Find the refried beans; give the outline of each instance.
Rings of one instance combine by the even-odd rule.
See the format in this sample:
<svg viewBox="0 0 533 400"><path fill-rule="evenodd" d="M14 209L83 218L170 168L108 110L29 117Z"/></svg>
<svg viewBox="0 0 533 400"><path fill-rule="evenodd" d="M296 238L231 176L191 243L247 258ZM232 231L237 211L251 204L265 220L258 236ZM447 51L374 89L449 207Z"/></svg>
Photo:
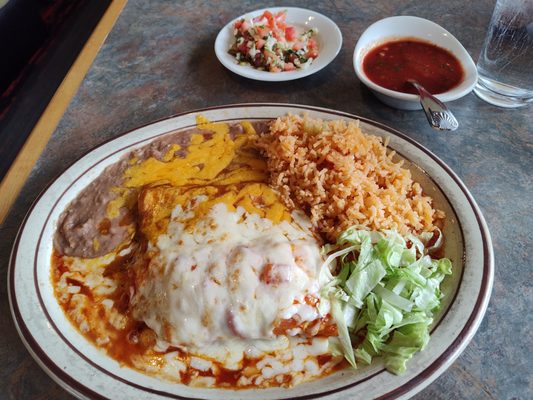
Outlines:
<svg viewBox="0 0 533 400"><path fill-rule="evenodd" d="M57 228L54 238L54 246L57 252L62 255L86 258L93 258L102 256L130 242L135 232L136 195L139 188L124 188L124 174L133 159L138 162L152 158L160 161L174 148L178 148L174 154L182 157L191 137L196 134L208 137L213 133L209 130L195 128L185 131L181 131L167 134L132 152L118 162L108 167L71 202L60 216L57 223ZM111 219L108 215L108 207L112 201L119 199L121 191L129 191L130 202L120 207ZM230 129L230 136L235 137L243 132L243 127L239 124L231 124ZM268 122L253 122L254 130L261 132L268 129Z"/></svg>

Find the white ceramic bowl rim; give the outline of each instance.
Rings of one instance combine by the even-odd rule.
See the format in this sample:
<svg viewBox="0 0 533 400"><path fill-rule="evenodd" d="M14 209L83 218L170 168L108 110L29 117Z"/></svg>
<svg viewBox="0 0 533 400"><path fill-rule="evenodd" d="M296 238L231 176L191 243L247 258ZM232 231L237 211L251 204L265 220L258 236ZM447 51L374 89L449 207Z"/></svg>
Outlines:
<svg viewBox="0 0 533 400"><path fill-rule="evenodd" d="M404 38L413 38L436 44L436 43L423 35L424 30L431 29L445 37L448 42L453 45L454 49L446 46L441 43L436 45L451 52L459 61L464 70L464 76L462 81L458 85L447 91L436 95L436 97L443 101L449 101L457 99L469 93L473 88L477 80L477 69L470 55L458 40L449 32L441 26L432 21L422 18L414 16L395 16L382 19L371 24L363 33L360 37L354 50L353 59L354 68L357 76L368 87L384 95L405 101L415 102L419 102L419 96L415 94L404 93L387 89L375 83L369 79L363 71L362 64L365 55L373 48L390 40L396 40ZM368 40L367 35L380 27L403 20L408 24L416 24L424 29L412 30L410 34L390 34L382 36L379 40Z"/></svg>

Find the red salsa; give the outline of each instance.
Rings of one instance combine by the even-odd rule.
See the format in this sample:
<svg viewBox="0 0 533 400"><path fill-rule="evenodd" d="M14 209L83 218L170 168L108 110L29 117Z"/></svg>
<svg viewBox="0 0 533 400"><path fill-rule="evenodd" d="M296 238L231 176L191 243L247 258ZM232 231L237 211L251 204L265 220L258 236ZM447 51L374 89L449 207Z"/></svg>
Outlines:
<svg viewBox="0 0 533 400"><path fill-rule="evenodd" d="M413 39L405 39L396 41L390 41L371 50L365 57L363 61L363 71L370 80L378 85L391 90L407 93L418 93L406 80L415 79L431 93L436 94L442 93L458 85L463 80L464 72L458 59L448 51L433 44Z"/></svg>

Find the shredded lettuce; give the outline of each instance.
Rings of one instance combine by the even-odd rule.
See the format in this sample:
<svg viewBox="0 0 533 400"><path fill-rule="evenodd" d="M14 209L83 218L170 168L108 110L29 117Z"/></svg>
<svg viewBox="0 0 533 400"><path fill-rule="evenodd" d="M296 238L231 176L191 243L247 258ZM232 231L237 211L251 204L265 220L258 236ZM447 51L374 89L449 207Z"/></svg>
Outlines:
<svg viewBox="0 0 533 400"><path fill-rule="evenodd" d="M424 234L418 237L411 235L403 237L394 231L374 232L352 227L341 234L335 245L329 245L324 251L335 251L327 257L320 274L322 299L321 306L325 310L329 309L337 325L339 336L330 339L330 347L334 353L343 355L355 369L357 361L370 364L373 357L382 356L388 371L399 374L405 371L407 362L417 352L423 349L429 341L429 327L433 321L433 313L440 308L442 295L439 287L445 276L452 274L452 263L446 258L435 260L429 256L425 244L432 238L432 234ZM442 233L438 231L439 237L431 249L437 248L442 243Z"/></svg>
<svg viewBox="0 0 533 400"><path fill-rule="evenodd" d="M339 338L343 354L347 361L356 369L356 365L355 358L353 348L351 344L351 340L349 335L349 331L345 321L345 315L343 309L342 301L334 297L331 300L331 312L333 317L337 323L339 334Z"/></svg>

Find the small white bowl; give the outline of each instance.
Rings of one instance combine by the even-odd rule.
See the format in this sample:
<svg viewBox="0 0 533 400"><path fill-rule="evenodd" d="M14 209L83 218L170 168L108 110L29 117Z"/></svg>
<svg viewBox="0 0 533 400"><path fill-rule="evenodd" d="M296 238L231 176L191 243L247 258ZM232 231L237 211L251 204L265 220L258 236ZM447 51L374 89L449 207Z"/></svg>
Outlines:
<svg viewBox="0 0 533 400"><path fill-rule="evenodd" d="M342 35L340 30L336 24L329 18L319 13L310 10L294 7L272 7L254 11L244 14L230 22L219 32L214 45L216 55L219 60L226 68L235 73L244 77L256 80L265 81L287 81L302 78L319 71L325 67L336 57L340 50L342 45ZM274 13L284 10L287 12L287 23L294 26L299 30L302 31L312 28L318 28L318 33L316 38L319 50L319 55L308 68L291 71L284 71L275 73L256 69L251 66L239 65L234 57L227 52L234 40L233 33L233 26L235 21L242 18L247 19L253 18L262 14L266 9Z"/></svg>
<svg viewBox="0 0 533 400"><path fill-rule="evenodd" d="M432 43L451 52L460 62L464 70L464 77L460 84L445 92L435 95L440 100L445 103L462 97L471 92L477 81L477 70L472 58L458 40L446 30L434 22L422 18L411 16L396 16L380 20L368 27L359 39L354 51L353 60L355 72L358 77L375 95L379 99L386 104L395 108L406 110L414 110L421 109L418 95L399 92L387 89L371 81L365 74L362 66L364 58L368 52L377 46L389 41L405 38L413 38Z"/></svg>

